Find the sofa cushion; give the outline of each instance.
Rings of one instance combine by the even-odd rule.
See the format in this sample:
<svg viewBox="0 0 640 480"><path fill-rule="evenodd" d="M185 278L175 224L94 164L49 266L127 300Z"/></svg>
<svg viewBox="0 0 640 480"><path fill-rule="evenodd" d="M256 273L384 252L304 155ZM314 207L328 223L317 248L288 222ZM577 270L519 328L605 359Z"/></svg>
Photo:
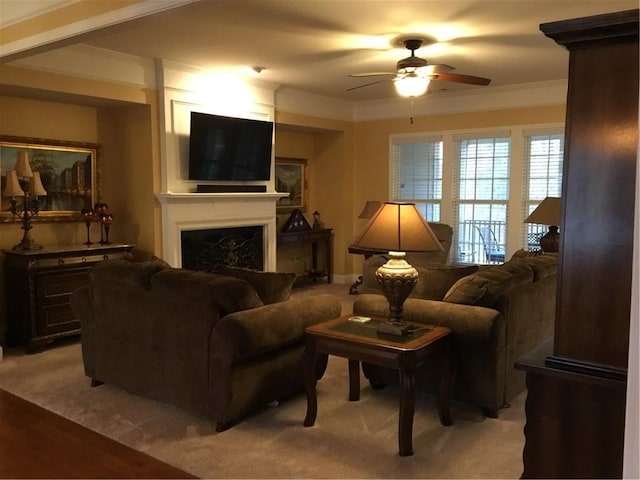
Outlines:
<svg viewBox="0 0 640 480"><path fill-rule="evenodd" d="M457 303L489 307L493 307L500 296L505 294L514 288L533 282L533 269L528 264L528 260L518 259L480 270L469 277L465 283L465 277L455 284L445 296L444 300L450 303Z"/></svg>
<svg viewBox="0 0 640 480"><path fill-rule="evenodd" d="M90 276L93 281L114 281L125 284L131 287L136 287L146 289L150 288L150 279L155 273L168 268L163 261L153 261L131 262L127 260L119 259L98 262L90 271Z"/></svg>
<svg viewBox="0 0 640 480"><path fill-rule="evenodd" d="M467 305L479 305L480 303L487 294L488 286L490 282L487 279L480 277L476 274L472 274L459 279L449 290L444 297L443 301L450 303L453 303Z"/></svg>
<svg viewBox="0 0 640 480"><path fill-rule="evenodd" d="M221 316L238 311L260 307L263 303L254 288L245 280L225 275L181 269L166 269L153 276L151 280L151 287L156 293L190 298L196 301L213 303L218 305Z"/></svg>
<svg viewBox="0 0 640 480"><path fill-rule="evenodd" d="M277 272L267 272L254 270L246 268L224 266L217 269L218 273L242 279L248 282L256 291L261 300L265 305L287 301L290 297L293 285L297 275L295 273Z"/></svg>
<svg viewBox="0 0 640 480"><path fill-rule="evenodd" d="M557 274L557 254L544 254L528 259L529 264L533 270L534 274L534 282L547 277Z"/></svg>
<svg viewBox="0 0 640 480"><path fill-rule="evenodd" d="M416 285L409 297L433 300L442 300L453 285L459 279L476 272L478 268L477 265L471 265L459 267L441 265L430 267L416 267L419 277Z"/></svg>

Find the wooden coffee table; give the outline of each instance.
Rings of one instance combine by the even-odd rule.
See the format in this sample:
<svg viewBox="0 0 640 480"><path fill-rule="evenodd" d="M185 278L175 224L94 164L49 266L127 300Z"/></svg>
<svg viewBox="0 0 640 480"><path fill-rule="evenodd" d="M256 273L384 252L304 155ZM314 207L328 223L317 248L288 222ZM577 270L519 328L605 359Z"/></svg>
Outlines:
<svg viewBox="0 0 640 480"><path fill-rule="evenodd" d="M415 332L406 337L396 337L376 333L377 324L384 320L374 318L365 324L349 321L351 314L308 327L305 331L307 340L304 361L305 388L307 400L307 409L304 426L309 427L314 425L317 414L316 380L314 374L315 354L324 353L347 358L349 367L349 401L358 401L360 396L360 362L365 362L399 370L400 384L399 429L398 434L399 456L408 456L413 454L412 443L412 431L416 397L415 386L415 370L431 361L430 366L440 369L440 382L437 397L437 405L440 422L446 426L452 425L449 409L453 371L453 363L451 351L451 330L445 327L411 324L416 328Z"/></svg>

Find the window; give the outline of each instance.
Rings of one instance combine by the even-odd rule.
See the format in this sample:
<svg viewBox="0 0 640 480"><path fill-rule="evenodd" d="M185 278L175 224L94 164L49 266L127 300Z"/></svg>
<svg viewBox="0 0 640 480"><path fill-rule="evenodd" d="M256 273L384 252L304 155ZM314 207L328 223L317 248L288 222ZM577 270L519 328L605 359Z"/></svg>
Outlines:
<svg viewBox="0 0 640 480"><path fill-rule="evenodd" d="M435 139L413 140L399 138L392 141L391 201L414 202L427 221L440 221L441 215L443 158L443 141L439 138Z"/></svg>
<svg viewBox="0 0 640 480"><path fill-rule="evenodd" d="M564 133L551 133L547 134L526 135L525 139L523 203L523 220L533 211L546 196L561 197L563 159L564 149ZM545 226L534 224L523 224L524 234L524 249L539 249L539 238L548 231Z"/></svg>
<svg viewBox="0 0 640 480"><path fill-rule="evenodd" d="M513 125L499 128L393 135L390 139L390 200L415 202L427 220L443 222L452 226L454 233L449 260L453 262L485 264L506 262L519 248L539 249L539 237L547 231L547 226L524 224L525 217L547 196L561 196L564 125L556 123L544 125Z"/></svg>
<svg viewBox="0 0 640 480"><path fill-rule="evenodd" d="M507 227L507 214L509 198L510 140L507 136L490 138L471 138L459 139L454 142L455 155L454 172L454 203L453 207L454 229L454 248L453 257L455 261L480 264L489 263L501 263L505 261L505 254Z"/></svg>

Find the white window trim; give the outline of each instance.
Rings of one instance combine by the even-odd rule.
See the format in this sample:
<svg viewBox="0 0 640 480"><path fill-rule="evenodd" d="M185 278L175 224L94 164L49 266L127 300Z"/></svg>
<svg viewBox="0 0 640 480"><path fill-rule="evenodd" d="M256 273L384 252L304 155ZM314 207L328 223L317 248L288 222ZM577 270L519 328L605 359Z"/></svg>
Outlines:
<svg viewBox="0 0 640 480"><path fill-rule="evenodd" d="M459 139L474 138L505 137L511 140L511 155L509 189L509 197L507 209L507 216L506 259L510 258L520 248L524 241L523 229L518 226L524 219L522 213L524 148L525 137L534 134L565 133L565 123L546 123L538 124L505 125L487 128L419 132L413 133L391 134L389 138L388 171L388 192L393 190L392 166L393 158L393 145L400 143L406 143L414 141L427 141L442 140L443 144L442 200L440 210L440 221L447 224L452 225L454 214L453 210L454 174L455 151L454 142Z"/></svg>

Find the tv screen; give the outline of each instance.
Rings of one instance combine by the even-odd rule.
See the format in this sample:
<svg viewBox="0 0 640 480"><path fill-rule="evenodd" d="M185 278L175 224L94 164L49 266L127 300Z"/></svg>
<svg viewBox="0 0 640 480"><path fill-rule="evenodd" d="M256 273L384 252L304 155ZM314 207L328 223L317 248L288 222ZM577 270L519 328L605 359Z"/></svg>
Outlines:
<svg viewBox="0 0 640 480"><path fill-rule="evenodd" d="M195 112L191 112L189 148L189 180L239 181L269 180L271 168L273 122L229 117Z"/></svg>

